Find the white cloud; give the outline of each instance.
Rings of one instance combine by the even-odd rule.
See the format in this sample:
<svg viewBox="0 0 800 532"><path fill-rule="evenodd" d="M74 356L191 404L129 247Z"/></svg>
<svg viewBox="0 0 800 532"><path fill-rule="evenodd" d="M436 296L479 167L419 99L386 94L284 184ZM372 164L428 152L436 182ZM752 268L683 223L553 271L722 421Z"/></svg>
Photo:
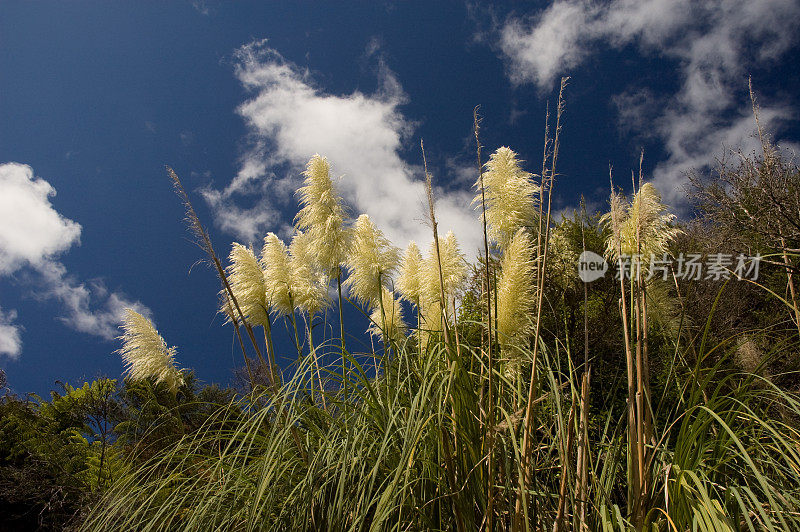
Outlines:
<svg viewBox="0 0 800 532"><path fill-rule="evenodd" d="M36 267L50 260L53 255L64 251L80 241L81 226L75 222L64 217L54 210L49 198L55 195L55 190L48 182L34 176L31 166L14 163L0 164L0 246L0 275L8 275L27 264Z"/></svg>
<svg viewBox="0 0 800 532"><path fill-rule="evenodd" d="M96 280L88 284L76 280L56 258L80 241L81 226L57 212L49 201L56 191L47 181L35 177L31 166L15 163L0 164L0 276L9 276L21 270L27 274L23 277L30 280L34 297L43 300L55 299L61 304L64 314L60 319L75 330L110 340L118 334L117 327L121 320L123 309L128 306L146 314L150 311L140 303L128 300L123 294L109 291L101 281ZM13 310L6 313L0 312L0 355L18 357L21 351L20 326L13 324L18 314Z"/></svg>
<svg viewBox="0 0 800 532"><path fill-rule="evenodd" d="M559 73L577 66L588 52L585 42L592 37L590 29L595 9L586 3L570 1L560 1L553 4L536 17L527 19L510 19L502 29L500 43L502 51L510 60L509 77L516 83L534 81L542 87L549 86Z"/></svg>
<svg viewBox="0 0 800 532"><path fill-rule="evenodd" d="M785 52L797 37L795 29L800 23L800 5L794 0L718 0L702 2L687 0L616 0L602 5L576 0L558 0L535 18L510 18L500 30L499 45L508 62L509 79L517 83L534 83L542 90L551 89L557 76L569 73L604 43L617 48L633 44L644 54L655 54L674 62L681 88L666 99L664 110L660 115L636 118L635 103L647 103L650 96L639 87L629 88L616 100L622 112L623 127L639 127L644 134L653 134L664 142L668 157L655 168L654 177L666 200L682 202L683 173L691 169L702 170L710 166L724 148L753 147L751 135L755 127L746 96L746 74L755 67L762 67ZM778 102L761 109L762 125L771 131L778 127L780 120L795 116L786 104Z"/></svg>
<svg viewBox="0 0 800 532"><path fill-rule="evenodd" d="M13 323L17 316L16 311L12 310L4 313L0 308L0 356L4 355L13 359L18 357L22 349L22 344L20 332L20 326Z"/></svg>
<svg viewBox="0 0 800 532"><path fill-rule="evenodd" d="M75 330L110 340L119 335L118 326L122 320L125 308L131 308L146 316L151 316L150 310L138 301L131 301L123 294L116 292L110 292L101 280L93 280L87 283L80 282L67 272L64 266L57 262L50 262L38 269L43 282L41 288L35 296L42 299L55 299L61 303L64 313L59 319Z"/></svg>
<svg viewBox="0 0 800 532"><path fill-rule="evenodd" d="M199 191L214 213L215 223L223 230L246 242L259 244L265 228L274 228L281 220L281 212L274 207L275 194L271 192L279 188L276 184L280 180L273 174L267 172L267 166L259 149L253 148L247 153L235 178L221 191L207 185ZM242 207L238 203L249 200L252 205L248 207Z"/></svg>
<svg viewBox="0 0 800 532"><path fill-rule="evenodd" d="M277 205L296 207L293 192L299 183L300 170L315 152L324 155L331 161L333 173L342 176L338 186L346 201L356 212L366 212L396 245L404 246L410 238L426 244L431 238L430 228L424 224L425 194L421 168L405 161L399 154L405 142L409 142L414 126L398 109L407 99L393 73L381 62L378 71L381 88L374 94L368 95L358 91L345 95L328 94L315 86L310 74L284 59L262 41L245 46L238 51L236 75L253 96L239 107L238 111L250 127L252 147L243 158L238 175L222 190L207 188L202 193L215 212L217 224L240 238L252 241L287 221L280 214ZM477 218L470 206L471 195L468 191L448 192L437 190L437 216L442 232L453 229L469 256L479 247ZM238 209L238 200L257 197L255 208Z"/></svg>

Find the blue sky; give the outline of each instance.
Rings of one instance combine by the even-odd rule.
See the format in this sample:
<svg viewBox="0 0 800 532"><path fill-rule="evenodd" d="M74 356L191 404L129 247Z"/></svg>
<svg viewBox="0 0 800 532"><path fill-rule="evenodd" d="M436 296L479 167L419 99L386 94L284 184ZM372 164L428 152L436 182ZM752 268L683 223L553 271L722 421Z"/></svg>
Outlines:
<svg viewBox="0 0 800 532"><path fill-rule="evenodd" d="M268 230L286 237L296 210L295 190L304 161L317 152L328 157L353 214L367 212L401 248L411 238L428 241L422 211L420 138L424 138L428 161L436 180L441 228L454 230L467 256L473 256L480 236L469 202L475 174L471 127L473 106L481 105L485 154L504 144L519 152L533 172L540 166L545 106L562 75L570 76L559 166L557 209L576 206L582 192L596 209L604 207L609 163L624 177L637 164L640 147L645 149L645 171L677 211L687 213L681 190L686 170L706 171L727 147L754 148L746 78L752 75L762 109L762 121L786 149L797 149L800 136L799 6L795 0L726 1L650 0L589 3L575 0L524 3L402 2L331 4L312 2L4 2L0 5L0 362L14 391L46 393L57 379L68 382L121 372L116 329L121 309L130 305L150 315L169 344L178 346L178 360L206 382L228 383L239 360L231 332L216 315L218 283L208 268L192 266L202 255L187 239L180 206L163 171L166 163L176 169L222 255L234 240L259 244Z"/></svg>

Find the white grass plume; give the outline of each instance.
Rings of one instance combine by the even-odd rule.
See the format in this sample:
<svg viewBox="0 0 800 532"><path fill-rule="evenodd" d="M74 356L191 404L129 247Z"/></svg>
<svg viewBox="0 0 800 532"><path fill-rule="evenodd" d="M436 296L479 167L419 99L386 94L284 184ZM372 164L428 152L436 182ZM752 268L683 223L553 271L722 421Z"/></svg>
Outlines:
<svg viewBox="0 0 800 532"><path fill-rule="evenodd" d="M226 270L231 289L248 324L252 326L265 325L268 319L267 291L264 274L260 264L252 249L234 241L229 257L230 264ZM230 304L227 299L227 294L223 294L222 313L228 316Z"/></svg>
<svg viewBox="0 0 800 532"><path fill-rule="evenodd" d="M659 258L668 251L669 244L681 231L672 225L676 215L669 213L666 206L661 201L661 197L656 188L650 183L644 183L634 195L633 200L628 204L622 195L612 194L611 201L611 211L602 217L601 221L611 228L612 233L607 241L606 256L618 261L620 250L623 255L631 256L640 253L645 265L652 254Z"/></svg>
<svg viewBox="0 0 800 532"><path fill-rule="evenodd" d="M403 313L402 306L399 301L391 291L384 287L382 288L383 306L383 311L380 304L373 309L370 316L371 322L368 331L371 335L380 337L385 345L387 342L387 338L392 341L399 341L404 337L406 329Z"/></svg>
<svg viewBox="0 0 800 532"><path fill-rule="evenodd" d="M441 255L441 275L446 299L451 299L457 295L466 279L467 269L465 258L461 252L455 235L451 231L443 238L439 239L439 251ZM422 285L426 298L441 299L441 289L439 275L439 259L436 245L432 241L430 251L422 271Z"/></svg>
<svg viewBox="0 0 800 532"><path fill-rule="evenodd" d="M397 288L399 292L406 300L418 307L421 297L421 277L423 265L423 258L417 245L413 240L408 245L403 256L397 281Z"/></svg>
<svg viewBox="0 0 800 532"><path fill-rule="evenodd" d="M329 279L337 275L340 267L344 262L349 248L350 230L345 227L345 213L342 200L338 195L330 176L330 165L327 159L317 154L310 159L304 172L304 185L296 192L300 197L301 209L295 218L297 228L307 234L310 241L310 247L314 249L315 259Z"/></svg>
<svg viewBox="0 0 800 532"><path fill-rule="evenodd" d="M149 320L132 309L126 308L122 325L123 333L120 337L124 346L115 352L120 354L124 364L127 376L134 380L154 379L156 383L164 383L174 394L184 381L181 372L177 369L174 359L176 352L176 347L167 347L166 343Z"/></svg>
<svg viewBox="0 0 800 532"><path fill-rule="evenodd" d="M328 306L330 302L328 294L328 279L315 259L316 248L311 234L298 231L294 236L289 247L291 274L291 289L295 306L299 309L313 314L322 310Z"/></svg>
<svg viewBox="0 0 800 532"><path fill-rule="evenodd" d="M498 300L497 319L498 336L502 351L510 358L515 357L514 348L526 346L534 325L531 320L535 307L533 282L534 274L534 251L531 236L521 228L511 240L503 256L501 263L501 274L498 282L497 295Z"/></svg>
<svg viewBox="0 0 800 532"><path fill-rule="evenodd" d="M295 308L293 300L291 276L291 263L288 250L284 242L271 231L265 238L261 254L260 261L264 274L267 298L270 304L271 311L278 316L285 316L293 313Z"/></svg>
<svg viewBox="0 0 800 532"><path fill-rule="evenodd" d="M467 269L464 257L460 251L456 238L452 232L448 232L444 238L439 237L439 250L441 257L440 262L435 241L431 242L429 254L424 260L420 273L420 304L425 322L425 330L437 332L442 330L442 322L444 309L448 309L448 314L452 317L452 304L462 288L466 279ZM444 290L445 301L442 301L442 286ZM439 267L441 261L441 282Z"/></svg>
<svg viewBox="0 0 800 532"><path fill-rule="evenodd" d="M505 249L520 228L534 228L537 215L537 204L540 188L534 183L531 173L523 171L516 153L507 147L501 147L494 152L485 166L486 170L482 175L485 197L486 217L490 239ZM481 181L480 177L474 186L479 190L473 201L480 208L483 200L480 192Z"/></svg>
<svg viewBox="0 0 800 532"><path fill-rule="evenodd" d="M354 230L352 244L347 262L349 273L345 285L356 301L367 306L371 309L380 304L381 286L390 287L392 273L397 267L399 260L399 252L374 224L366 214L362 214L357 220Z"/></svg>

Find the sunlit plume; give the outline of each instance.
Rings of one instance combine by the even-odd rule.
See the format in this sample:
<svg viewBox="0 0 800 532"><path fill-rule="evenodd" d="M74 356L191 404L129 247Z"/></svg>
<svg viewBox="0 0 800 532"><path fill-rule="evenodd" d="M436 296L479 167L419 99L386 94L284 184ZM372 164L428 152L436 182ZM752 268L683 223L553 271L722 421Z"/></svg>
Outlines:
<svg viewBox="0 0 800 532"><path fill-rule="evenodd" d="M378 305L381 292L381 286L391 287L391 275L397 267L399 260L399 252L374 224L366 214L362 214L356 221L351 248L347 262L349 274L345 284L353 298L358 302L367 306L371 309Z"/></svg>
<svg viewBox="0 0 800 532"><path fill-rule="evenodd" d="M391 291L384 287L382 290L383 303L376 306L372 311L370 315L371 323L369 327L369 333L381 338L385 344L387 338L392 341L399 341L405 336L406 326L403 320L403 313L402 306L400 302Z"/></svg>
<svg viewBox="0 0 800 532"><path fill-rule="evenodd" d="M296 192L299 196L301 208L295 219L297 228L307 234L310 245L314 250L315 260L330 279L338 274L339 268L345 261L349 245L350 231L344 225L345 211L330 176L330 165L326 158L315 154L309 161L304 172L304 185Z"/></svg>
<svg viewBox="0 0 800 532"><path fill-rule="evenodd" d="M467 268L465 260L459 249L458 243L453 233L449 231L444 238L439 237L439 255L437 255L437 247L433 241L430 247L430 251L421 269L420 284L421 298L421 305L425 319L425 328L434 331L442 330L443 309L447 309L448 314L452 316L453 302L461 289L466 279Z"/></svg>
<svg viewBox="0 0 800 532"><path fill-rule="evenodd" d="M264 274L260 264L252 249L234 242L229 257L230 264L227 268L227 276L231 289L242 312L249 325L253 326L266 324L268 317L267 291ZM238 320L239 316L232 304L228 299L227 293L222 293L221 313L225 314L230 322L230 311Z"/></svg>
<svg viewBox="0 0 800 532"><path fill-rule="evenodd" d="M449 231L444 238L440 237L438 249L441 257L437 256L437 246L432 242L423 270L423 281L427 297L441 298L442 286L447 300L454 297L462 287L466 279L467 264L463 255L460 250L455 235ZM440 280L439 267L441 267L441 283Z"/></svg>
<svg viewBox="0 0 800 532"><path fill-rule="evenodd" d="M507 147L501 147L495 151L485 165L486 169L482 176L483 180L488 236L503 249L507 247L513 237L520 228L531 228L536 225L538 198L540 189L534 182L530 173L523 171L516 153ZM483 203L481 191L481 178L474 184L478 191L473 202L479 209Z"/></svg>
<svg viewBox="0 0 800 532"><path fill-rule="evenodd" d="M291 290L292 286L291 261L288 249L284 242L272 232L265 237L260 260L264 273L267 299L270 304L271 311L278 316L285 316L293 313L295 307Z"/></svg>
<svg viewBox="0 0 800 532"><path fill-rule="evenodd" d="M129 307L125 312L122 325L123 333L119 338L123 344L117 352L121 355L127 376L134 380L154 379L156 383L164 383L170 391L175 392L184 382L183 376L176 366L174 359L177 347L169 347L149 320Z"/></svg>
<svg viewBox="0 0 800 532"><path fill-rule="evenodd" d="M291 288L295 307L299 309L313 314L322 310L330 303L328 295L328 279L315 259L315 249L310 233L297 232L293 238L289 248L291 271Z"/></svg>
<svg viewBox="0 0 800 532"><path fill-rule="evenodd" d="M421 293L421 276L423 264L423 258L417 245L413 240L408 245L403 256L400 266L397 282L397 288L400 294L408 301L415 305L419 305Z"/></svg>
<svg viewBox="0 0 800 532"><path fill-rule="evenodd" d="M610 198L610 208L609 212L603 215L600 220L610 231L609 237L607 238L605 255L610 258L617 259L622 244L620 239L622 223L626 216L629 206L626 199L623 195L612 190Z"/></svg>
<svg viewBox="0 0 800 532"><path fill-rule="evenodd" d="M612 234L607 241L606 256L618 261L620 251L623 256L640 255L644 258L643 264L647 263L651 254L659 258L668 251L669 244L681 231L672 225L676 215L669 213L656 188L651 183L644 183L635 194L629 205L620 194L611 194L611 211L603 216L601 220L611 228Z"/></svg>
<svg viewBox="0 0 800 532"><path fill-rule="evenodd" d="M534 247L530 236L524 229L520 229L512 239L503 256L501 263L501 271L497 289L497 318L498 338L505 357L512 359L518 357L519 349L527 345L532 329L531 317L535 307L533 282L534 274Z"/></svg>

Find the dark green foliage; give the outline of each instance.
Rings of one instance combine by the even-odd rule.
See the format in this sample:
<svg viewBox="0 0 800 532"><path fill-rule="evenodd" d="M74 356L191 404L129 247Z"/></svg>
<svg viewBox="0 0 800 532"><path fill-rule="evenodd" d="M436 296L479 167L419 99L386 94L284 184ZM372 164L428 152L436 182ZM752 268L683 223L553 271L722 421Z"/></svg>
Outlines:
<svg viewBox="0 0 800 532"><path fill-rule="evenodd" d="M0 529L21 530L45 529L61 530L128 470L131 464L143 460L146 453L154 454L162 451L186 433L197 429L221 405L229 403L233 397L232 393L214 386L200 387L190 375L177 397L148 381L119 383L115 380L102 378L77 388L64 383L62 392L52 392L49 401L36 396L22 398L7 394L0 397Z"/></svg>

